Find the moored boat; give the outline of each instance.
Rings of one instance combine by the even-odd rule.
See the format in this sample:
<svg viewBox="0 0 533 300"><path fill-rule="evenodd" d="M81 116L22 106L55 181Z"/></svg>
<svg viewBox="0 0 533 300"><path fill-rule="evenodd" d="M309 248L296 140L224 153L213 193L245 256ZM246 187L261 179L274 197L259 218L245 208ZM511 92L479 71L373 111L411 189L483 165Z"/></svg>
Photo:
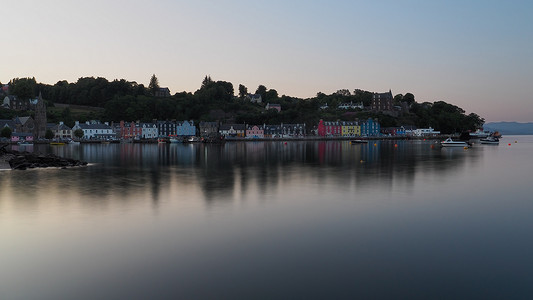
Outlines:
<svg viewBox="0 0 533 300"><path fill-rule="evenodd" d="M497 145L499 144L499 139L493 136L489 136L489 137L482 139L480 139L480 143L482 144Z"/></svg>
<svg viewBox="0 0 533 300"><path fill-rule="evenodd" d="M356 140L352 140L351 139L350 144L366 144L369 142L366 140L362 140L358 139Z"/></svg>
<svg viewBox="0 0 533 300"><path fill-rule="evenodd" d="M467 147L471 146L466 142L462 141L453 141L451 137L449 138L448 138L444 141L441 142L441 146L444 147Z"/></svg>

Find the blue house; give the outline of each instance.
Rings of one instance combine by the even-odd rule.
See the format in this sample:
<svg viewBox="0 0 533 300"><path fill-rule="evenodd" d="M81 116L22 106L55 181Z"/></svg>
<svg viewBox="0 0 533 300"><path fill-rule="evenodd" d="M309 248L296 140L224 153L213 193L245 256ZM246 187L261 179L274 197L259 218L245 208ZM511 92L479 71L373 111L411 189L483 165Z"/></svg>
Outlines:
<svg viewBox="0 0 533 300"><path fill-rule="evenodd" d="M179 136L195 136L196 134L196 126L195 126L193 121L185 121L187 120L183 121L177 122L176 129L176 135Z"/></svg>
<svg viewBox="0 0 533 300"><path fill-rule="evenodd" d="M366 136L379 136L380 134L380 124L376 121L378 120L374 121L371 117L369 119L362 123L361 126L361 135Z"/></svg>

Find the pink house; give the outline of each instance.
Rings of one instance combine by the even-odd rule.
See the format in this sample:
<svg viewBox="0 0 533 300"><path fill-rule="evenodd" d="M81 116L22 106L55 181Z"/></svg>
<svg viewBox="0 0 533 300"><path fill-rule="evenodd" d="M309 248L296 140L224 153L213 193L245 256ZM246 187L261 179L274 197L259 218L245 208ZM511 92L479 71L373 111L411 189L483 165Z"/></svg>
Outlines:
<svg viewBox="0 0 533 300"><path fill-rule="evenodd" d="M264 126L254 125L248 125L246 129L246 138L264 138Z"/></svg>

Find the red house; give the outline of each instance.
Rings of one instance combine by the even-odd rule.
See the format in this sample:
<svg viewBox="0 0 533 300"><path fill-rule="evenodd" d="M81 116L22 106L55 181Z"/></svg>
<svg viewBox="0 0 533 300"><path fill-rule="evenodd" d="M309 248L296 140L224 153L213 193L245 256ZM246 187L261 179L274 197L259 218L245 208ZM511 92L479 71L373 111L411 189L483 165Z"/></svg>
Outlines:
<svg viewBox="0 0 533 300"><path fill-rule="evenodd" d="M120 121L120 137L125 139L134 138L140 138L142 135L142 127L137 123L133 122L129 123L125 123L124 121Z"/></svg>
<svg viewBox="0 0 533 300"><path fill-rule="evenodd" d="M338 122L332 122L320 120L318 127L317 132L319 136L341 136L342 134L342 125Z"/></svg>

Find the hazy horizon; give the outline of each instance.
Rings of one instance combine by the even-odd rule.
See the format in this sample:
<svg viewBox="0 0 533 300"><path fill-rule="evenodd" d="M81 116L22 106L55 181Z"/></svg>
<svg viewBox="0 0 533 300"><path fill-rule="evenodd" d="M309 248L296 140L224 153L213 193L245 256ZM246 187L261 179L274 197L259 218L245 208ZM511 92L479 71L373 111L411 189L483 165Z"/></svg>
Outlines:
<svg viewBox="0 0 533 300"><path fill-rule="evenodd" d="M302 98L314 97L318 91L329 94L341 89L359 89L377 92L392 90L393 94L414 93L417 102L444 101L478 114L488 122L506 121L533 122L533 103L528 92L530 79L533 75L533 62L530 58L533 48L533 42L529 37L533 28L532 13L533 3L522 1L499 2L495 1L476 1L465 3L458 1L419 2L415 1L383 1L368 3L361 1L271 1L267 2L231 0L220 3L178 1L128 2L98 0L91 2L56 0L52 1L12 1L3 5L4 19L4 60L0 74L0 82L5 83L16 77L35 77L38 82L53 84L61 80L76 82L78 78L90 76L133 81L148 85L151 74L156 74L161 86L169 87L172 93L184 91L195 92L206 74L213 79L231 82L236 89L242 83L251 93L261 84L277 90L279 94Z"/></svg>

